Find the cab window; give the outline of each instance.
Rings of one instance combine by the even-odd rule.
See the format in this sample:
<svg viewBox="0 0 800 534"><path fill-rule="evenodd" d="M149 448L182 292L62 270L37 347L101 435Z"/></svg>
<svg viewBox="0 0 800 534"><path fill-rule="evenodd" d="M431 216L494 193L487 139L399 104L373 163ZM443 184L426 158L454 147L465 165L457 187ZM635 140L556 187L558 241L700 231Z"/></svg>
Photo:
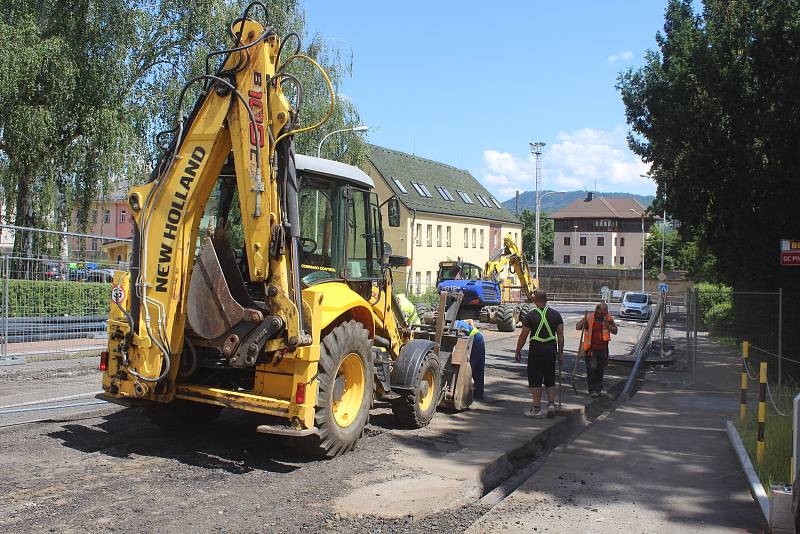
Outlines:
<svg viewBox="0 0 800 534"><path fill-rule="evenodd" d="M302 175L300 183L299 203L300 221L300 268L302 281L307 285L338 277L336 266L336 246L337 238L334 227L334 219L336 191L332 182Z"/></svg>

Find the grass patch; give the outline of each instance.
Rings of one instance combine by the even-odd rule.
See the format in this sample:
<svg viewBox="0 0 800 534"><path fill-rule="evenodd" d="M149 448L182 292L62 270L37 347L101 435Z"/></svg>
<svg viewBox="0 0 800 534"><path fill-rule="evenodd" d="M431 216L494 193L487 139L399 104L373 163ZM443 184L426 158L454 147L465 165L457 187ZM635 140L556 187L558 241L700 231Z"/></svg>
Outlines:
<svg viewBox="0 0 800 534"><path fill-rule="evenodd" d="M765 426L765 452L763 465L759 465L756 460L757 426L757 419L758 407L757 396L750 394L751 399L748 405L748 415L746 421L736 420L735 425L741 437L753 465L766 491L769 492L772 484L784 484L790 482L790 470L792 451L792 399L798 392L798 385L785 385L780 388L771 385L773 395L781 412L789 416L785 417L778 414L767 398L767 416Z"/></svg>
<svg viewBox="0 0 800 534"><path fill-rule="evenodd" d="M734 337L730 336L717 336L711 335L712 339L718 343L725 348L734 349L738 355L741 350L738 339Z"/></svg>

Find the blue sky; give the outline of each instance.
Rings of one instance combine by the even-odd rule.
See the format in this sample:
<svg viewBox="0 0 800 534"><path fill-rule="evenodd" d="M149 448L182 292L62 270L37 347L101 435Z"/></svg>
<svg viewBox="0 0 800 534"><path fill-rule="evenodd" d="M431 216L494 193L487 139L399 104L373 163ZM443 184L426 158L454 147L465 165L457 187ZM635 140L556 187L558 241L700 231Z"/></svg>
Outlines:
<svg viewBox="0 0 800 534"><path fill-rule="evenodd" d="M666 0L576 0L568 2L421 2L339 1L305 0L308 30L329 39L328 44L348 53L351 47L355 63L352 77L344 82L341 92L356 103L364 123L372 127L368 141L467 169L501 200L512 197L516 189L533 190L533 166L528 143L537 140L546 142L542 163L543 188L561 190L590 188L599 190L653 194L656 185L638 176L648 169L627 147L624 108L614 86L617 74L627 67L641 65L644 52L655 47L654 35L661 29Z"/></svg>

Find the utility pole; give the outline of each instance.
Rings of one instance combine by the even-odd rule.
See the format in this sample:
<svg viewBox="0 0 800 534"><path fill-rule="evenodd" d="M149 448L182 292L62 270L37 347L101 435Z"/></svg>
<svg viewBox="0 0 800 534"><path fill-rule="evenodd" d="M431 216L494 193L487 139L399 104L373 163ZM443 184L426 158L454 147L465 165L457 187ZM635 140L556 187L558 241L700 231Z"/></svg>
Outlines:
<svg viewBox="0 0 800 534"><path fill-rule="evenodd" d="M531 153L535 155L535 190L536 194L535 215L535 277L538 281L539 275L540 228L540 212L541 208L540 187L540 157L542 153L542 149L546 144L542 142L529 143L531 149Z"/></svg>
<svg viewBox="0 0 800 534"><path fill-rule="evenodd" d="M664 274L664 264L665 246L666 224L667 221L666 216L666 210L665 208L663 213L662 232L662 239L661 256L660 273Z"/></svg>
<svg viewBox="0 0 800 534"><path fill-rule="evenodd" d="M641 273L641 292L644 293L645 291L645 228L644 221L645 211L643 210L640 212L630 207L629 211L641 216L641 238L642 242L641 263L642 270Z"/></svg>

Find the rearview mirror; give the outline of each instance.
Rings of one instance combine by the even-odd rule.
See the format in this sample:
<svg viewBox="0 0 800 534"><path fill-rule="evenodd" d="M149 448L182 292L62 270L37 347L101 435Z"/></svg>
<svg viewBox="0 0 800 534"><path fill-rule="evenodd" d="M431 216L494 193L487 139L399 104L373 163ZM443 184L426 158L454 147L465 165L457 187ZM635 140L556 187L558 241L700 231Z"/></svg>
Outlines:
<svg viewBox="0 0 800 534"><path fill-rule="evenodd" d="M399 201L397 197L391 197L387 202L388 220L389 226L395 228L400 227L400 205Z"/></svg>

